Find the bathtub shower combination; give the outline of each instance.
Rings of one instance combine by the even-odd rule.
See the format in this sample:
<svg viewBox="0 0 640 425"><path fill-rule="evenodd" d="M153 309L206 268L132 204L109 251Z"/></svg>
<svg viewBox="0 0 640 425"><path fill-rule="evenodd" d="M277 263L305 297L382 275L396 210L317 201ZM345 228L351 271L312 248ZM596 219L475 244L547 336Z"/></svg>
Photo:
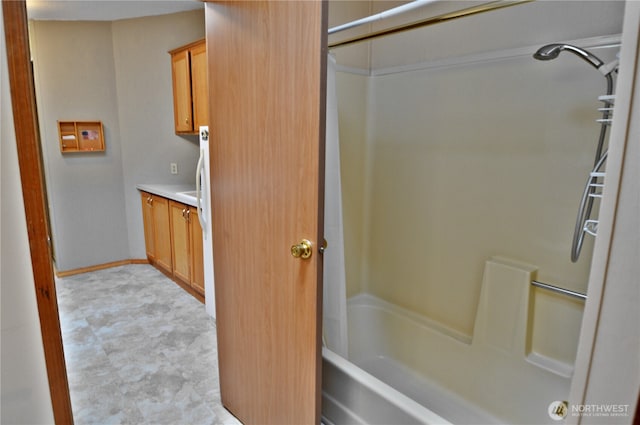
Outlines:
<svg viewBox="0 0 640 425"><path fill-rule="evenodd" d="M585 114L592 125L580 137L601 127L595 148L582 140L578 165L569 152L540 153L535 146L529 155L542 155L561 171L548 170L554 179L568 168L572 176L551 198L569 200L557 208L549 234L534 228L526 237L507 227L514 210L503 213L491 210L507 203L520 204L527 210L549 191L549 180L522 171L522 183L533 188L525 195L505 189L475 187L463 195L475 199L474 209L487 208L496 222L487 221L487 237L458 229L470 224L460 210L468 210L468 204L451 195L459 187L446 172L459 173L469 169L470 179L483 179L473 172L474 161L487 160L477 168L496 170L496 181L517 179L521 168L535 170L540 165L518 152L500 153L494 140L486 142L487 158L471 144L454 146L449 158L438 157L444 147L431 148L417 145L437 144L438 131L432 123L411 131L407 122L381 123L366 148L374 164L367 170L369 203L355 212L369 215L353 221L353 203L347 204L352 177L341 178L341 153L350 151L338 137L338 107L343 96L351 96L358 78L379 78L361 84L369 94L366 102L392 102L390 93L400 92L397 98L412 102L413 90L450 77L437 71L412 71L404 89L398 75L371 77L336 76L336 60L330 55L328 66L325 234L330 246L325 253L324 288L323 389L322 412L324 424L458 423L463 424L521 423L554 423L547 410L552 402L568 399L586 291L561 288L576 266L582 270L572 282L587 279L593 240L584 235L597 235L597 213L605 176L607 129L612 120L617 59L606 63L589 51L571 44L555 43L530 51L526 58L508 58L496 63L466 66L464 72L449 68L449 73L501 74L506 85L519 68L540 70L544 66L531 59L554 60L563 52L571 52L597 69L606 79L606 92L597 99L602 102L595 125L592 110ZM397 99L393 106L373 105L374 114L365 121L381 122L380 116L399 107ZM514 96L504 101L520 102L535 85L526 88L513 84ZM359 221L363 224L363 244L351 240L356 232L346 230ZM531 134L532 145L541 127L522 125L514 134ZM583 71L571 60L554 62L570 73ZM385 129L391 127L408 134L385 136ZM346 279L351 275L369 283L358 286ZM446 267L445 282L432 270ZM416 202L416 193L424 194L431 202ZM349 258L350 248L355 247L364 254ZM585 240L589 249L578 262ZM567 243L555 242L555 234L561 234ZM438 88L425 88L425 93L441 93ZM456 232L465 234L464 244L455 244L460 240ZM614 55L617 44L603 54ZM584 85L594 85L590 74ZM579 211L572 226L576 203ZM510 150L509 139L501 148ZM504 164L497 164L495 157L501 157ZM583 191L578 181L587 181ZM532 218L522 218L532 227ZM442 220L442 231L434 221ZM464 280L478 282L465 286ZM368 133L377 126L368 124Z"/></svg>

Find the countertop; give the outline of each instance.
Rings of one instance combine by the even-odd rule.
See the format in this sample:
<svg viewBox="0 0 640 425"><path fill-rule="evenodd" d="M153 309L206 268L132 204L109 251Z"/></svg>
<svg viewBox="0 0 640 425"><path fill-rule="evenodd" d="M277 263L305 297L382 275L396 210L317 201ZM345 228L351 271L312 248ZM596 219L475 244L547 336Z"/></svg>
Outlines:
<svg viewBox="0 0 640 425"><path fill-rule="evenodd" d="M195 195L195 185L185 184L136 184L136 189L143 191L189 205L197 208L197 201Z"/></svg>

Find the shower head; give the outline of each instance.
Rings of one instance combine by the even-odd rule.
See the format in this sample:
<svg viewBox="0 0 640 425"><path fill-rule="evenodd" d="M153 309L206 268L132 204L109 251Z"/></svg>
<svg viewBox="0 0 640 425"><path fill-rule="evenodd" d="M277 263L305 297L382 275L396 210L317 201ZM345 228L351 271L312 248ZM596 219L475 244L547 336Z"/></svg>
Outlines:
<svg viewBox="0 0 640 425"><path fill-rule="evenodd" d="M603 64L601 60L589 52L575 46L566 44L550 44L542 47L532 56L538 60L551 60L557 58L562 51L570 51L592 65L598 70Z"/></svg>

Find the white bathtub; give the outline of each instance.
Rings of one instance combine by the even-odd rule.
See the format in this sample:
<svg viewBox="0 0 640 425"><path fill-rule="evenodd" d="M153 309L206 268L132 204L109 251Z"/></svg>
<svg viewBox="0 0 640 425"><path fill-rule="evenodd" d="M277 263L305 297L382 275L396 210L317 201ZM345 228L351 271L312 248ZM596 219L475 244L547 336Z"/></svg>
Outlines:
<svg viewBox="0 0 640 425"><path fill-rule="evenodd" d="M527 348L527 311L519 312L512 336L497 340L483 327L492 320L478 317L473 338L450 331L406 310L367 294L360 294L348 300L349 362L325 348L323 352L323 422L330 424L392 424L415 423L424 424L447 423L471 424L514 423L553 423L546 410L552 401L566 399L569 390L570 378L546 369L531 361ZM478 316L496 314L486 312L492 305L488 302L479 306ZM518 304L529 305L529 290L519 296Z"/></svg>
<svg viewBox="0 0 640 425"><path fill-rule="evenodd" d="M323 347L323 367L322 422L326 425L359 425L370 424L374 425L405 424L448 424L449 422L355 365L347 360Z"/></svg>

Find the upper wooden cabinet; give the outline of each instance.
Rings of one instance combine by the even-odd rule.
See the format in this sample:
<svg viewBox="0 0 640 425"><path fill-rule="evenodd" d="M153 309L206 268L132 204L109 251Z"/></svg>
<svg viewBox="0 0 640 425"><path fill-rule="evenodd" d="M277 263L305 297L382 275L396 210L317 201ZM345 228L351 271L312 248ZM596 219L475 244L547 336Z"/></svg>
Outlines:
<svg viewBox="0 0 640 425"><path fill-rule="evenodd" d="M194 132L198 134L200 125L209 125L209 109L207 64L206 44L204 40L190 49L191 69L192 96Z"/></svg>
<svg viewBox="0 0 640 425"><path fill-rule="evenodd" d="M170 51L171 56L174 106L174 117L175 133L180 134L197 134L201 125L208 125L209 106L207 84L207 67L206 44L204 39Z"/></svg>

